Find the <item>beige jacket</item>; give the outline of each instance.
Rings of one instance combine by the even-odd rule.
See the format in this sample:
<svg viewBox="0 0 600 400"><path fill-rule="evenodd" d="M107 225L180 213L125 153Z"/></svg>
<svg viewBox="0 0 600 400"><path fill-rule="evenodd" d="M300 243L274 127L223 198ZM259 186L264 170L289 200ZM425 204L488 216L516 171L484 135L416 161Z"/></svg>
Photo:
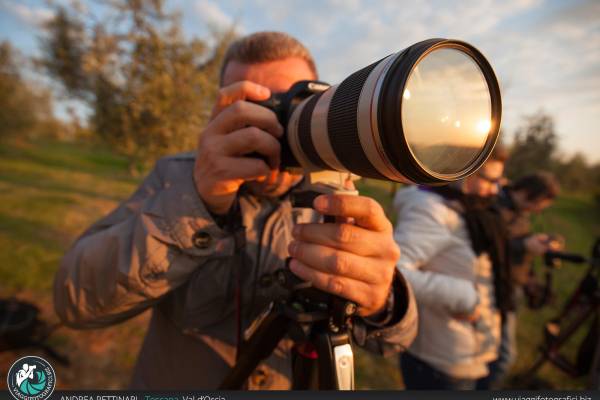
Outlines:
<svg viewBox="0 0 600 400"><path fill-rule="evenodd" d="M475 379L488 375L487 363L497 358L500 336L500 315L495 305L492 265L488 255L484 253L478 257L472 249L468 232L462 216L438 194L411 187L397 191L394 204L398 214L394 237L403 252L397 266L410 283L416 296L419 312L419 332L408 352L448 375L458 378ZM456 319L455 314L471 314L478 303L481 311L480 318L475 322Z"/></svg>
<svg viewBox="0 0 600 400"><path fill-rule="evenodd" d="M74 328L99 328L118 323L151 308L152 318L134 371L132 387L142 389L215 389L228 372L235 358L236 326L234 293L236 268L241 272L243 313L248 326L275 296L273 287L259 285L260 277L284 266L293 223L315 219L311 210L293 209L289 200L276 201L245 195L240 198L240 206L246 233L247 270L242 270L234 253L234 236L218 226L205 208L195 189L192 177L194 157L191 153L161 159L136 192L116 209L85 232L66 254L56 275L54 291L56 312L65 323ZM383 354L400 351L409 345L416 334L417 324L416 307L410 289L400 276L395 283L396 306L394 323L382 328L375 328L362 320L357 324L359 341L368 349ZM255 372L247 384L250 389L288 389L290 384L290 340L281 340L278 348Z"/></svg>

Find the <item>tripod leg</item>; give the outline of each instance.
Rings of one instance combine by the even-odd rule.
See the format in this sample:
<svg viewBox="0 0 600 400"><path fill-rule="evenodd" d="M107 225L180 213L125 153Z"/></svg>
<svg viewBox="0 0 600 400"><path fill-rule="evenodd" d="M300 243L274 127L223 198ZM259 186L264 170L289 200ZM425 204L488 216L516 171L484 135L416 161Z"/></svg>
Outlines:
<svg viewBox="0 0 600 400"><path fill-rule="evenodd" d="M287 332L290 324L290 319L277 310L272 310L266 317L244 346L244 348L238 359L236 364L220 385L218 389L240 389L244 383L260 362L271 354L280 341Z"/></svg>
<svg viewBox="0 0 600 400"><path fill-rule="evenodd" d="M543 351L538 357L534 363L529 369L526 373L518 377L517 378L518 386L522 388L526 388L527 386L535 376L540 368L542 367L547 360L546 355Z"/></svg>
<svg viewBox="0 0 600 400"><path fill-rule="evenodd" d="M548 360L552 365L557 367L564 372L571 375L577 375L576 368L572 363L566 361L559 353L560 349L586 321L594 313L594 308L587 306L571 319L566 326L560 329L560 333L551 339L546 339L546 343L541 347L539 355L535 362L529 370L520 380L523 384L527 384L535 375L541 366Z"/></svg>
<svg viewBox="0 0 600 400"><path fill-rule="evenodd" d="M600 389L600 343L596 343L595 349L593 357L589 374L589 389ZM595 323L600 324L600 304L597 303L595 309Z"/></svg>
<svg viewBox="0 0 600 400"><path fill-rule="evenodd" d="M354 361L353 354L349 337L347 333L334 334L326 332L318 334L315 341L317 346L318 362L319 389L332 390L354 390Z"/></svg>
<svg viewBox="0 0 600 400"><path fill-rule="evenodd" d="M292 390L318 390L318 358L316 350L312 344L308 342L302 344L298 344L294 347L293 356L293 375Z"/></svg>
<svg viewBox="0 0 600 400"><path fill-rule="evenodd" d="M600 390L600 345L597 345L596 348L589 379L589 389L593 389Z"/></svg>
<svg viewBox="0 0 600 400"><path fill-rule="evenodd" d="M354 390L354 362L353 351L350 342L346 344L337 346L334 347L334 357L338 387L341 390Z"/></svg>

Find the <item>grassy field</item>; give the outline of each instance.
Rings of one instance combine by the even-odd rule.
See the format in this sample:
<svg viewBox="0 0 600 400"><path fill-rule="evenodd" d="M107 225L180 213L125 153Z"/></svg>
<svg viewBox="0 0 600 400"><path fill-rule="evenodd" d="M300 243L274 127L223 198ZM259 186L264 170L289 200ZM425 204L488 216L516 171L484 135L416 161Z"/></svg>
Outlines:
<svg viewBox="0 0 600 400"><path fill-rule="evenodd" d="M13 296L32 301L39 305L46 320L57 322L52 310L51 288L53 276L60 258L67 247L88 225L106 213L133 191L139 180L128 175L127 162L101 147L87 144L50 141L28 142L24 141L0 144L0 292L2 297ZM146 327L148 315L144 314L126 323L107 329L91 331L73 331L61 327L51 338L51 343L61 352L69 355L73 363L71 368L57 367L58 385L64 388L117 388L126 386ZM570 250L587 253L594 237L600 234L600 215L589 196L565 194L552 209L536 219L535 224L539 229L563 235ZM583 271L580 267L567 266L556 272L557 304L535 313L527 310L520 312L519 339L520 356L514 372L526 370L533 360L541 335L543 322L555 313L564 297L575 287ZM384 359L360 351L357 358L357 380L359 388L401 388L402 384L395 358ZM360 183L361 193L375 197L390 211L392 187L384 182L369 181ZM556 387L565 388L583 387L583 381L570 379L547 367L541 370L541 379ZM31 354L30 349L17 352L0 353L0 375L5 376L10 363L22 355Z"/></svg>
<svg viewBox="0 0 600 400"><path fill-rule="evenodd" d="M580 194L572 194L564 193L549 210L534 218L534 229L541 232L546 232L563 236L568 251L588 256L595 239L600 237L600 210L592 197ZM519 314L519 325L517 335L519 356L518 363L514 366L513 374L525 373L533 363L536 355L536 350L543 338L543 332L542 327L544 323L558 314L567 298L573 293L585 273L587 266L581 265L563 264L560 268L554 271L554 278L555 298L550 306L536 311L521 307ZM540 371L540 385L557 388L586 388L586 378L570 379L557 370L545 365ZM579 344L587 330L582 328L565 346L565 354L573 360ZM539 261L537 271L542 271L542 265Z"/></svg>
<svg viewBox="0 0 600 400"><path fill-rule="evenodd" d="M60 258L72 241L92 222L104 215L136 188L137 180L127 175L127 162L96 146L53 142L26 143L22 142L0 146L0 281L1 297L13 296L35 302L41 309L46 321L56 322L57 318L53 313L51 290L53 278ZM60 328L51 338L50 342L56 349L70 357L73 365L70 369L54 364L57 371L59 388L117 388L126 386L147 322L147 315L143 315L125 324L108 329L93 331L76 331ZM20 356L31 354L31 349L13 353L0 353L0 375L5 376L10 364ZM5 385L6 379L0 379L0 385Z"/></svg>

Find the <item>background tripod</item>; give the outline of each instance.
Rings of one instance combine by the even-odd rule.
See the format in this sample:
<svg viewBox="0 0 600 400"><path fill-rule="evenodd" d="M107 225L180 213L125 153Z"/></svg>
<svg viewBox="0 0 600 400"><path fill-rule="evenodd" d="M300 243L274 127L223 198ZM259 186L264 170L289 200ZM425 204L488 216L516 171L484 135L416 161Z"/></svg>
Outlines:
<svg viewBox="0 0 600 400"><path fill-rule="evenodd" d="M527 385L535 375L541 366L548 362L573 377L579 377L590 373L590 388L596 388L600 387L600 346L599 342L600 328L600 238L594 244L590 260L575 254L553 253L546 256L546 264L551 260L560 259L576 263L584 263L589 261L589 268L572 296L568 299L559 315L547 322L544 328L544 343L539 347L540 353L536 360L527 373L517 380L523 385ZM575 362L571 361L561 353L562 346L572 338L576 332L583 328L590 323L590 329L581 343Z"/></svg>

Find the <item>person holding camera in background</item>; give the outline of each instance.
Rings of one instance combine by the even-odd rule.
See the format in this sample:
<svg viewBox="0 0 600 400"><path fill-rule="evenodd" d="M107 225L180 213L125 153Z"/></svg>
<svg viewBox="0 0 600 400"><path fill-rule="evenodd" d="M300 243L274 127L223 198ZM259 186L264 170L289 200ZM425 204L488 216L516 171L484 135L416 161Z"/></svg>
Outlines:
<svg viewBox="0 0 600 400"><path fill-rule="evenodd" d="M554 200L559 193L560 187L556 179L552 174L544 172L538 172L520 178L508 185L504 186L498 195L495 206L499 211L506 226L506 231L508 235L511 269L510 279L512 280L514 303L516 307L520 287L525 287L526 291L536 289L536 283L531 277L531 265L534 257L543 255L550 250L560 250L562 246L559 241L544 233L531 233L531 214L538 214L551 205ZM502 326L501 344L499 350L498 359L489 364L489 375L477 382L477 389L498 389L517 356L516 339L516 313L514 309L506 313Z"/></svg>
<svg viewBox="0 0 600 400"><path fill-rule="evenodd" d="M394 235L396 241L402 249L402 256L396 265L413 287L419 312L419 332L411 347L401 355L401 371L407 389L474 389L478 379L488 375L487 363L496 359L500 335L501 312L509 306L505 302L507 288L497 287L499 273L508 274L507 251L499 215L489 211L492 200L498 192L507 153L503 146L497 145L491 156L477 172L462 180L446 186L427 188L413 186L399 190L396 194L394 202L398 217Z"/></svg>
<svg viewBox="0 0 600 400"><path fill-rule="evenodd" d="M317 212L338 217L339 223L317 224L319 215L310 209L293 210L288 193L303 177L278 170L283 129L273 111L249 101L263 101L275 92L284 92L297 81L318 78L312 57L303 45L284 33L260 32L237 40L227 51L222 69L221 88L211 119L200 136L196 152L160 159L135 193L111 213L88 229L65 255L55 279L55 311L67 325L76 328L100 328L121 322L152 308L152 318L134 371L132 387L143 389L183 389L216 388L234 364L243 333L276 295L272 288L259 285L260 278L284 267L287 256L294 257L289 266L292 272L318 289L349 299L359 305L352 334L358 344L381 354L396 353L409 345L417 332L416 304L406 281L394 268L400 253L393 239L393 228L380 205L370 198L360 196L322 195L313 202ZM291 362L289 340L283 340L273 354L254 371L247 384L249 389L286 389L290 388ZM252 153L259 153L263 158L246 157Z"/></svg>

